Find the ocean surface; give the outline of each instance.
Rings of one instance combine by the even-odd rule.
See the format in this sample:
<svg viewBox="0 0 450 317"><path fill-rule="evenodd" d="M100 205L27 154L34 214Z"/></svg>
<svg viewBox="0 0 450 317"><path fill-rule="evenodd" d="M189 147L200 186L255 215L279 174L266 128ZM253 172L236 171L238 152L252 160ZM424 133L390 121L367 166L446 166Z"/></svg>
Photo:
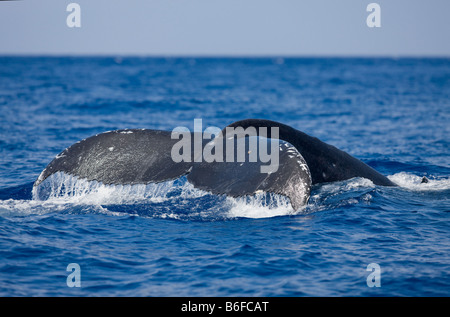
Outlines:
<svg viewBox="0 0 450 317"><path fill-rule="evenodd" d="M450 59L402 58L169 58L122 57L0 57L0 296L450 296ZM158 185L114 186L90 184L60 173L47 182L48 197L42 201L33 196L32 187L39 174L56 155L77 141L108 130L145 128L171 130L182 125L192 130L195 118L202 118L204 128L210 126L223 127L242 118L262 118L282 122L331 144L364 161L399 185L395 187L376 186L369 180L360 178L314 186L307 207L295 212L284 197L261 195L236 199L212 195L193 188L183 179ZM430 180L421 184L423 175Z"/></svg>

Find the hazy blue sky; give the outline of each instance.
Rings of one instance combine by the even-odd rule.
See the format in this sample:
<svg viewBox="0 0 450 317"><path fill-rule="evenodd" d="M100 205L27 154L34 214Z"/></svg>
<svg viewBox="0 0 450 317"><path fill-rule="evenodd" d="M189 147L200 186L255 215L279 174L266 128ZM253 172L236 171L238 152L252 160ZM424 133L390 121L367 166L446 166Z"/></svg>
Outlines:
<svg viewBox="0 0 450 317"><path fill-rule="evenodd" d="M128 1L86 0L71 1L55 0L0 1L0 54L104 54L175 55L387 55L391 56L414 55L441 55L450 56L450 0L338 0L132 0ZM366 24L366 7L371 1L381 5L381 28L369 28ZM69 28L66 24L66 6L73 1L81 6L81 28Z"/></svg>

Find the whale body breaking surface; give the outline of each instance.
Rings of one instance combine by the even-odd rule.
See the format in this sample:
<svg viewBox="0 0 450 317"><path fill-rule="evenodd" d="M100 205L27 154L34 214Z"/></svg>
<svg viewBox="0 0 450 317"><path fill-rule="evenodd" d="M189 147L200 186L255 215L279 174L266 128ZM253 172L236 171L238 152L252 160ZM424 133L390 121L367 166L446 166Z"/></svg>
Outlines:
<svg viewBox="0 0 450 317"><path fill-rule="evenodd" d="M94 181L109 185L129 185L159 183L176 179L185 176L194 187L214 194L238 197L257 194L261 192L279 194L288 198L294 210L298 210L308 203L312 185L345 180L356 177L362 177L371 180L375 185L396 186L393 182L366 164L347 153L287 125L273 121L258 119L248 119L231 123L212 139L199 137L197 132L185 134L186 146L181 150L184 160L174 159L174 154L180 154L179 139L173 137L173 132L147 129L130 129L104 132L77 142L57 155L40 174L33 186L35 188L51 175L61 172L89 181ZM255 150L270 148L270 163L276 168L268 169L268 159L256 159ZM209 152L215 160L199 160L199 149L201 153ZM227 129L237 129L241 132L230 136ZM256 135L249 135L250 128L254 128ZM241 145L246 151L239 151Z"/></svg>

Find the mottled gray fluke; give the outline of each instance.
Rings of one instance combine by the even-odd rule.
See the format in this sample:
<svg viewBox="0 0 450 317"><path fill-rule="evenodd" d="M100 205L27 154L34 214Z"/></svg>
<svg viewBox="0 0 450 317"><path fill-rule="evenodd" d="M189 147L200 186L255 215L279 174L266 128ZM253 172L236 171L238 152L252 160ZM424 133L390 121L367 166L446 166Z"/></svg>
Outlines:
<svg viewBox="0 0 450 317"><path fill-rule="evenodd" d="M230 124L228 127L267 127L269 134L264 137L258 136L233 136L237 139L244 138L248 150L251 138L257 138L258 147L264 142L277 142L278 160L276 168L273 172L261 173L261 167L266 166L266 162L250 160L251 150L245 151L245 160L235 158L232 162L226 160L227 151L237 152L237 141L231 149L225 146L226 137L220 136L213 140L202 140L201 149L224 141L223 159L210 162L195 159L198 154L192 146L191 161L175 162L171 156L173 147L180 139L171 139L171 132L167 131L141 129L119 130L102 133L77 142L56 156L42 172L33 186L37 186L54 173L61 172L91 181L96 181L106 184L138 184L157 183L175 179L187 174L187 180L195 187L216 194L221 194L236 197L263 192L280 194L289 198L293 209L297 210L306 204L309 198L312 184L344 180L355 177L364 177L370 179L377 185L391 186L395 185L390 180L359 160L340 150L317 139L286 125L269 120L247 119ZM269 127L278 127L280 138L272 140ZM190 133L193 145L196 133Z"/></svg>

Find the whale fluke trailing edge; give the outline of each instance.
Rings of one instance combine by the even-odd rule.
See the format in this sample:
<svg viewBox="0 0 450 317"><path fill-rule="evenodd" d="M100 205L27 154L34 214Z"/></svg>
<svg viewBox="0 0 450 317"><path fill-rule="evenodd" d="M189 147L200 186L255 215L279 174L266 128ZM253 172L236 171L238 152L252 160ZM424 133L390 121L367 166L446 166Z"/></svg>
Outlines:
<svg viewBox="0 0 450 317"><path fill-rule="evenodd" d="M245 160L221 161L207 162L203 160L197 160L194 146L197 132L190 133L192 148L190 160L175 162L172 156L172 149L179 140L172 138L172 132L159 130L141 129L118 130L101 133L78 142L69 147L56 156L41 173L33 186L36 187L54 173L61 172L90 181L97 181L107 185L117 185L158 183L175 179L186 175L188 181L195 187L212 193L238 197L263 192L279 194L288 197L294 210L298 210L307 203L312 185L317 183L338 181L356 177L369 178L375 185L395 186L391 181L361 161L338 149L291 127L274 121L255 119L248 119L232 123L227 127L256 127L277 127L279 131L278 137L272 136L267 128L268 134L254 137L234 135L235 138L244 138L247 150L255 137L258 144L276 142L278 162L276 171L265 173L260 172L266 164L260 160L251 161L251 151L245 151ZM214 143L226 142L225 128L222 135L212 140L202 140L201 146L202 150ZM238 142L234 142L234 148L223 148L223 159L230 150L236 156Z"/></svg>

